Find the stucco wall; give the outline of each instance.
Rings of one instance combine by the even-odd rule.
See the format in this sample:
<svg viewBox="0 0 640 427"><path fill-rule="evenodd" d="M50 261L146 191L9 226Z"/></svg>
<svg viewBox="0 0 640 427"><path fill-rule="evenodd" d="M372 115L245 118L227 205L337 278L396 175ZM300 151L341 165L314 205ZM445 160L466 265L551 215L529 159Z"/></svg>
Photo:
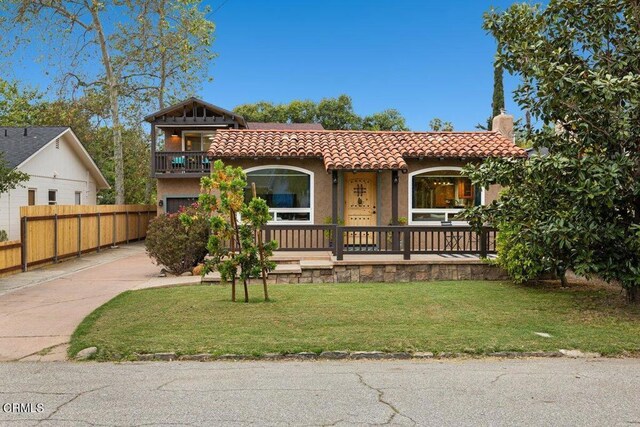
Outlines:
<svg viewBox="0 0 640 427"><path fill-rule="evenodd" d="M200 186L200 180L197 178L157 178L157 201L163 201L163 207L158 206L158 214L164 213L166 206L166 197L198 197Z"/></svg>
<svg viewBox="0 0 640 427"><path fill-rule="evenodd" d="M81 192L81 204L86 205L96 205L96 181L69 144L68 136L66 135L60 139L59 149L54 142L49 145L18 169L30 175L30 179L20 187L0 196L0 229L6 230L10 240L20 239L20 207L28 205L28 189L36 189L36 205L48 205L48 190L57 190L57 204L75 205L75 192Z"/></svg>
<svg viewBox="0 0 640 427"><path fill-rule="evenodd" d="M322 224L325 218L331 216L332 202L332 174L327 172L321 159L283 159L279 160L271 159L237 159L233 160L225 159L226 164L247 168L272 165L281 166L295 166L314 172L314 224ZM408 204L409 180L409 173L432 167L463 167L467 162L457 160L417 159L409 159L407 163L409 167L407 174L399 173L398 193L399 201L398 216L408 218L409 214ZM196 197L199 191L199 179L191 178L174 178L168 179L158 178L158 200L162 200L166 197ZM378 173L378 193L379 225L388 225L391 220L391 171L386 170ZM485 202L488 203L498 197L499 186L492 186L485 194ZM343 202L343 188L340 184L338 205L340 215L342 218ZM354 172L346 171L341 171L339 180L343 181L343 175ZM163 209L159 208L159 212Z"/></svg>
<svg viewBox="0 0 640 427"><path fill-rule="evenodd" d="M232 160L226 159L225 164L234 166L238 166L246 169L258 166L294 166L305 169L313 173L314 179L314 199L313 220L315 224L322 224L325 217L331 216L331 200L332 183L331 174L326 172L322 160L318 159L301 159L295 160L283 159L279 160L271 159L263 159L259 160L247 159L238 159ZM199 179L195 178L158 178L157 190L158 200L163 200L167 197L197 197L199 190ZM164 212L164 208L159 208L159 212Z"/></svg>

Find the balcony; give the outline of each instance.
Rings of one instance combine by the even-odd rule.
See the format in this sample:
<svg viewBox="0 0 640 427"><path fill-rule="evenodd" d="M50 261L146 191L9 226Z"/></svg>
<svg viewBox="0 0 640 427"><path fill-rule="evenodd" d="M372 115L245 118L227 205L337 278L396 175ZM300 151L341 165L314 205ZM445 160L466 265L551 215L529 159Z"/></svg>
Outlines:
<svg viewBox="0 0 640 427"><path fill-rule="evenodd" d="M158 177L196 177L208 175L211 169L211 163L205 152L185 151L163 151L155 153L154 166L154 174Z"/></svg>

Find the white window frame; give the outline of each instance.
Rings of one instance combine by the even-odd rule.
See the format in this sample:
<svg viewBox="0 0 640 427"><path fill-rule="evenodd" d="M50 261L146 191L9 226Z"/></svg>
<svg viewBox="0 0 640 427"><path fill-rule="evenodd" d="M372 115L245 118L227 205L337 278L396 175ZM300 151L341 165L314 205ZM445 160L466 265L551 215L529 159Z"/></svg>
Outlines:
<svg viewBox="0 0 640 427"><path fill-rule="evenodd" d="M446 215L444 221L449 221L449 215L459 213L465 209L453 208L413 208L413 192L412 185L414 176L429 172L448 171L455 171L459 173L462 171L462 167L454 166L438 166L421 169L410 173L408 177L408 182L407 186L408 190L408 207L409 213L408 223L411 225L440 225L441 221L413 221L413 213L437 213ZM485 188L481 188L481 205L485 205ZM452 225L468 225L468 221L452 221ZM432 175L432 177L455 177L452 175Z"/></svg>
<svg viewBox="0 0 640 427"><path fill-rule="evenodd" d="M37 188L28 188L27 197L27 205L29 205L29 195L32 191L34 195L33 201L34 199L34 204L30 206L34 206L37 205L37 195L38 193Z"/></svg>
<svg viewBox="0 0 640 427"><path fill-rule="evenodd" d="M314 224L314 189L315 185L314 172L303 168L286 165L267 165L263 166L258 166L244 169L245 174L247 174L261 170L268 169L287 169L303 173L309 175L310 195L310 208L269 208L269 211L272 215L272 219L268 224L293 224L291 225L300 224ZM277 213L309 213L309 220L299 220L295 221L285 220L277 220Z"/></svg>
<svg viewBox="0 0 640 427"><path fill-rule="evenodd" d="M82 205L83 192L81 191L75 191L74 194L74 204L77 205Z"/></svg>
<svg viewBox="0 0 640 427"><path fill-rule="evenodd" d="M57 205L57 198L58 190L56 189L49 189L47 192L47 204L50 205ZM55 200L54 203L51 203L50 193L53 192L54 192L55 196Z"/></svg>
<svg viewBox="0 0 640 427"><path fill-rule="evenodd" d="M200 134L201 144L202 149L203 147L203 151L198 151L201 152L206 152L207 150L208 149L204 149L203 138L205 134L215 134L215 131L207 130L183 130L182 132L181 130L182 147L182 151L186 151L185 135L186 133L195 134Z"/></svg>

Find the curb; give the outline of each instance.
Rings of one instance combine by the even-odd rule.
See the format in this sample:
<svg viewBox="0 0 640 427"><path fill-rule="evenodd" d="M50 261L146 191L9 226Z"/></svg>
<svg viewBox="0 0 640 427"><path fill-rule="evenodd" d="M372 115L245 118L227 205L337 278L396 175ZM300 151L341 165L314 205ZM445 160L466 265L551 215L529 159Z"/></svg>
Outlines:
<svg viewBox="0 0 640 427"><path fill-rule="evenodd" d="M255 361L266 360L294 360L298 361L319 360L411 360L468 358L490 357L515 359L519 358L561 358L596 358L603 357L598 353L582 352L578 350L561 350L554 351L513 352L509 351L478 354L474 353L459 353L443 352L439 353L425 352L392 352L370 351L324 351L320 353L309 352L289 353L284 354L278 353L267 353L259 356L232 354L215 355L207 353L188 355L180 355L170 352L142 354L136 354L129 360L138 361L230 361L251 360Z"/></svg>

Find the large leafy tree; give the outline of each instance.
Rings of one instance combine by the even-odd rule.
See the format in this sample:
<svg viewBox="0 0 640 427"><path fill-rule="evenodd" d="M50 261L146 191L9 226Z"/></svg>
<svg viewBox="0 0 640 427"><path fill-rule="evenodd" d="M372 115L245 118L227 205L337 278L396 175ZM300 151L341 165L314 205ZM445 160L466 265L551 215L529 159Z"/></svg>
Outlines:
<svg viewBox="0 0 640 427"><path fill-rule="evenodd" d="M200 9L201 0L102 0L5 0L0 3L0 26L6 34L18 34L4 39L5 49L20 43L33 45L33 39L40 36L50 61L56 65L57 76L62 88L70 90L72 94L84 95L89 91L95 91L104 97L107 116L111 130L115 196L116 203L125 203L125 162L124 135L126 122L139 120L141 107L146 108L150 99L157 99L159 105L163 105L165 96L177 88L191 88L203 74L202 70L211 57L208 48L212 42L213 25Z"/></svg>
<svg viewBox="0 0 640 427"><path fill-rule="evenodd" d="M35 90L26 89L14 81L7 81L0 78L0 126L67 126L71 127L101 170L112 187L115 181L115 173L113 157L112 130L104 118L108 115L103 97L91 92L76 100L46 100L43 94ZM143 203L149 201L149 197L145 190L149 181L151 181L145 159L149 157L149 148L146 135L139 125L131 124L122 129L124 157L125 187L125 203ZM103 204L111 204L115 202L115 192L113 188L108 190L101 190L98 195L99 202Z"/></svg>
<svg viewBox="0 0 640 427"><path fill-rule="evenodd" d="M29 179L29 175L23 172L19 171L8 165L3 152L0 152L0 195L1 195L11 190L16 188L21 185L21 183Z"/></svg>
<svg viewBox="0 0 640 427"><path fill-rule="evenodd" d="M524 160L494 159L468 171L474 181L482 185L497 183L505 186L502 197L491 205L473 210L469 214L475 223L490 221L501 229L499 261L519 280L529 279L544 271L554 271L563 277L567 268L586 276L596 275L621 284L632 302L639 299L640 271L640 2L625 0L551 0L546 8L518 3L503 12L491 11L485 15L484 26L498 41L500 63L508 72L519 75L523 81L515 92L516 101L544 126L530 131L530 140L537 149L547 148L550 154Z"/></svg>
<svg viewBox="0 0 640 427"><path fill-rule="evenodd" d="M444 121L441 119L436 117L429 121L429 129L432 131L444 131L449 132L454 130L454 127L452 123L448 121Z"/></svg>
<svg viewBox="0 0 640 427"><path fill-rule="evenodd" d="M325 129L336 130L367 130L404 131L408 130L404 117L396 109L388 109L368 116L362 117L355 113L352 100L349 96L343 94L335 98L324 98L317 103L309 100L296 100L283 104L276 104L265 101L237 106L234 111L244 117L247 121L260 122L295 123L321 123Z"/></svg>

